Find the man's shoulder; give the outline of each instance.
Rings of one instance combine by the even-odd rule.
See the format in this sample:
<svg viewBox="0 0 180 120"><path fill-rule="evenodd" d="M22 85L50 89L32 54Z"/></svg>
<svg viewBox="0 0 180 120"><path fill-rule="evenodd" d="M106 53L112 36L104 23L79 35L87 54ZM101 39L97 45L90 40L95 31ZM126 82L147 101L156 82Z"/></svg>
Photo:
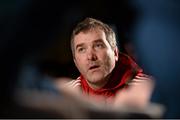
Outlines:
<svg viewBox="0 0 180 120"><path fill-rule="evenodd" d="M138 73L143 71L141 67L135 62L137 61L134 61L131 57L124 53L120 52L119 55L119 63L120 65L132 70L132 69Z"/></svg>
<svg viewBox="0 0 180 120"><path fill-rule="evenodd" d="M120 57L121 62L127 63L128 61L128 64L131 60L131 62L135 62L130 56L124 53L120 52L119 55L119 59Z"/></svg>

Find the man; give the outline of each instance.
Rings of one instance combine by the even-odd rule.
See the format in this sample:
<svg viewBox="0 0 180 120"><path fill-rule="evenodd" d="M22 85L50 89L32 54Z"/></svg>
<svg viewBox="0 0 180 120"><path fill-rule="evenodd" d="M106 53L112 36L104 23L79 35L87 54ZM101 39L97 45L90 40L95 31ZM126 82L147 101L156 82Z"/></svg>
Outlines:
<svg viewBox="0 0 180 120"><path fill-rule="evenodd" d="M91 18L87 18L81 22L77 25L73 31L71 38L71 47L75 64L81 74L77 79L65 84L69 87L74 89L78 88L84 96L88 96L88 98L99 102L110 103L116 107L123 105L129 105L138 106L142 107L148 104L151 94L153 87L153 82L149 76L142 73L142 69L128 56L124 54L119 52L116 42L115 34L113 30L106 24L98 20Z"/></svg>

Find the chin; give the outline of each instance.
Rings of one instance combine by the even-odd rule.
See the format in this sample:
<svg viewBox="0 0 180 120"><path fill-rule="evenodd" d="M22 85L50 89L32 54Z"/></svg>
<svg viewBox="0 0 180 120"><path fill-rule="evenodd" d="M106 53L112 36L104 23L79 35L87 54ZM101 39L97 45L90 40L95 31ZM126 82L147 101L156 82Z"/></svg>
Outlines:
<svg viewBox="0 0 180 120"><path fill-rule="evenodd" d="M88 80L89 82L94 83L98 83L104 80L104 75L103 75L99 73L100 74L96 73L87 77L90 78Z"/></svg>

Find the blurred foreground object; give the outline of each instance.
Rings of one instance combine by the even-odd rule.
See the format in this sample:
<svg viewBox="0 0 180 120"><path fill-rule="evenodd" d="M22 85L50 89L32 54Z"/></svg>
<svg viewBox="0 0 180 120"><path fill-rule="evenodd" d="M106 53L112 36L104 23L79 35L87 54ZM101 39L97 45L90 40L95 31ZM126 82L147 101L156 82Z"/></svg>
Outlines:
<svg viewBox="0 0 180 120"><path fill-rule="evenodd" d="M61 95L56 95L49 92L42 92L35 90L24 90L20 89L15 95L16 97L16 101L18 105L24 107L28 109L32 109L35 111L39 111L40 118L47 118L47 116L43 116L42 112L50 115L49 119L50 118L161 118L164 112L164 107L158 104L149 104L146 108L140 109L135 108L137 107L123 106L116 108L104 106L102 104L98 104L79 95L69 90L62 90L60 94ZM34 118L34 115L30 117Z"/></svg>

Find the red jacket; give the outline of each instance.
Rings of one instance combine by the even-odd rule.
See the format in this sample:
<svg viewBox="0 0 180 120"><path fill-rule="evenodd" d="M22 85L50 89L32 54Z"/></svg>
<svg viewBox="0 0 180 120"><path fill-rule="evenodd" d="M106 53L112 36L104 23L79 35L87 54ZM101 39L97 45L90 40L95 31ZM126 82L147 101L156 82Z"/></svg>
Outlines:
<svg viewBox="0 0 180 120"><path fill-rule="evenodd" d="M130 82L137 74L142 72L142 69L128 56L122 53L119 54L119 59L114 70L113 71L111 76L109 80L105 86L104 87L97 90L91 89L82 75L78 78L81 80L82 93L91 96L101 96L105 98L113 98L111 97L115 96L116 92L123 88L127 86L128 82Z"/></svg>

